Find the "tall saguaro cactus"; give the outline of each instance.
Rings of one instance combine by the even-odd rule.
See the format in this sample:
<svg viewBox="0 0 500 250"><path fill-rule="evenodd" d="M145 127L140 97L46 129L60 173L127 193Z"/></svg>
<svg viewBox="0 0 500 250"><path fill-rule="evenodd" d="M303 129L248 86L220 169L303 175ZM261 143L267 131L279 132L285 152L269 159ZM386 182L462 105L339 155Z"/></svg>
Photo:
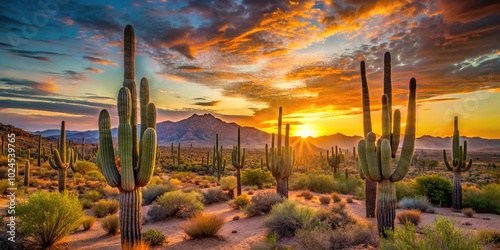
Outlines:
<svg viewBox="0 0 500 250"><path fill-rule="evenodd" d="M221 178L221 177L225 169L226 163L225 159L224 161L223 159L223 154L222 156L223 151L223 147L221 144L220 149L219 151L218 147L219 145L218 134L216 134L216 144L213 149L213 154L212 161L213 167L217 174L217 179L219 183ZM207 165L209 156L207 152Z"/></svg>
<svg viewBox="0 0 500 250"><path fill-rule="evenodd" d="M37 166L41 166L42 150L42 135L40 134L38 138L38 148L37 153L38 151L37 156Z"/></svg>
<svg viewBox="0 0 500 250"><path fill-rule="evenodd" d="M157 137L155 129L156 117L156 109L154 104L149 102L149 88L147 80L143 78L140 83L141 127L146 128L141 130L140 141L138 141L137 128L137 96L134 77L134 60L135 38L134 30L131 25L127 25L124 32L124 65L125 69L123 85L119 92L117 105L119 118L118 133L118 150L119 166L116 165L112 139L110 115L106 109L102 110L99 116L99 129L100 153L99 157L102 164L102 171L108 184L113 187L117 187L120 191L120 226L122 247L133 247L142 241L141 207L142 199L142 187L148 183L153 175L157 145Z"/></svg>
<svg viewBox="0 0 500 250"><path fill-rule="evenodd" d="M85 159L85 137L82 137L82 141L81 146L82 147L81 150L81 160L84 161Z"/></svg>
<svg viewBox="0 0 500 250"><path fill-rule="evenodd" d="M463 147L459 143L458 119L455 115L454 122L454 132L452 142L452 167L448 162L446 151L443 148L443 153L444 161L446 168L453 173L453 181L452 204L452 209L457 211L461 210L462 204L462 196L461 175L462 171L468 171L472 164L472 159L470 159L468 165L466 160L467 154L467 141L464 141Z"/></svg>
<svg viewBox="0 0 500 250"><path fill-rule="evenodd" d="M294 152L290 144L289 132L290 128L289 124L286 124L285 140L285 144L286 145L282 146L282 107L279 108L277 148L274 147L274 134L272 135L272 139L271 148L269 149L267 143L265 147L266 149L266 165L268 169L271 173L276 179L277 183L277 193L284 197L288 198L288 179L292 172L294 164Z"/></svg>
<svg viewBox="0 0 500 250"><path fill-rule="evenodd" d="M243 167L244 167L245 155L245 149L241 150L240 143L240 127L238 127L238 133L237 146L234 146L232 152L232 165L236 168L237 172L236 174L237 180L237 196L241 195L241 177L240 172Z"/></svg>
<svg viewBox="0 0 500 250"><path fill-rule="evenodd" d="M76 159L75 158L73 150L68 147L67 146L66 140L65 121L61 121L61 132L58 142L59 149L52 149L52 155L49 159L49 163L52 168L58 171L58 189L60 192L64 192L66 187L66 183L67 169L70 168L75 172L74 165Z"/></svg>
<svg viewBox="0 0 500 250"><path fill-rule="evenodd" d="M384 57L384 94L382 98L382 137L376 141L376 136L372 131L368 132L365 139L360 141L358 145L359 160L361 170L367 180L378 182L376 206L376 213L378 229L379 233L386 236L384 231L388 229L394 229L394 224L396 204L396 195L394 182L399 181L404 178L408 171L414 151L416 120L416 82L415 78L411 78L409 85L410 92L409 97L405 136L399 161L394 171L392 169L392 162L396 155L399 143L400 131L400 112L397 108L391 116L392 108L392 100L390 70L390 54L387 52ZM370 107L369 98L363 94L363 111L370 111ZM362 62L363 93L368 93L368 89L364 72L364 62ZM365 129L371 126L371 120L369 116L364 115Z"/></svg>
<svg viewBox="0 0 500 250"><path fill-rule="evenodd" d="M332 156L330 158L329 153L328 149L327 151L327 161L330 167L332 167L333 171L333 177L334 177L339 174L340 163L342 163L344 159L344 155L340 151L339 153L338 148L339 147L335 146L335 152L333 147L331 148L331 152Z"/></svg>

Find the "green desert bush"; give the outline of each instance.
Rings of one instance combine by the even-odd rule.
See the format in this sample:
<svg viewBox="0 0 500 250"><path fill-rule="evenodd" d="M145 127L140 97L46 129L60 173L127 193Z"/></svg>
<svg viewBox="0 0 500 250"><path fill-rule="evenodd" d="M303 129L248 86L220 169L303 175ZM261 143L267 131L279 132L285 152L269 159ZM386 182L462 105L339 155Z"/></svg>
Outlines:
<svg viewBox="0 0 500 250"><path fill-rule="evenodd" d="M101 199L102 196L101 193L95 190L90 190L86 192L85 193L83 197L84 197L84 199L90 200L92 202L96 202Z"/></svg>
<svg viewBox="0 0 500 250"><path fill-rule="evenodd" d="M334 203L342 202L341 201L342 199L339 193L335 192L334 192L330 194L332 195L331 196Z"/></svg>
<svg viewBox="0 0 500 250"><path fill-rule="evenodd" d="M418 195L422 195L427 197L432 204L442 206L447 206L451 205L452 191L452 182L444 177L436 174L426 175L420 176L416 178L415 190Z"/></svg>
<svg viewBox="0 0 500 250"><path fill-rule="evenodd" d="M208 205L209 204L226 201L230 199L229 198L219 187L214 187L216 188L211 188L209 189L204 192L202 192L204 203Z"/></svg>
<svg viewBox="0 0 500 250"><path fill-rule="evenodd" d="M187 217L192 215L195 213L204 209L203 202L202 204L203 197L200 193L191 191L191 192L186 193L180 190L168 192L161 196L156 200L148 211L147 214L152 221L157 221L165 219L173 216L180 217Z"/></svg>
<svg viewBox="0 0 500 250"><path fill-rule="evenodd" d="M322 205L329 205L331 201L331 197L328 195L321 195L320 197L319 195L319 200Z"/></svg>
<svg viewBox="0 0 500 250"><path fill-rule="evenodd" d="M460 211L465 215L465 216L470 218L474 216L475 212L472 208L465 208Z"/></svg>
<svg viewBox="0 0 500 250"><path fill-rule="evenodd" d="M233 190L235 189L237 185L237 181L236 177L232 176L225 176L227 177L222 177L220 181L220 186L222 190Z"/></svg>
<svg viewBox="0 0 500 250"><path fill-rule="evenodd" d="M88 161L77 161L74 167L77 172L83 175L91 171L98 171L98 170L97 166L93 163Z"/></svg>
<svg viewBox="0 0 500 250"><path fill-rule="evenodd" d="M0 182L0 196L4 194L8 187L9 189L10 185L10 184L8 179L1 179Z"/></svg>
<svg viewBox="0 0 500 250"><path fill-rule="evenodd" d="M326 174L314 173L302 174L298 173L296 174L294 173L289 181L289 186L290 190L300 190L305 189L309 190L313 192L322 193L326 193L337 192L345 194L355 194L356 190L362 185L362 181L358 178L351 178L347 179L344 177L338 177L334 179L331 175Z"/></svg>
<svg viewBox="0 0 500 250"><path fill-rule="evenodd" d="M305 198L306 200L310 200L315 196L309 191L302 191L301 194L301 196Z"/></svg>
<svg viewBox="0 0 500 250"><path fill-rule="evenodd" d="M53 192L49 193L41 191L37 191L29 196L28 200L24 202L19 202L16 211L16 216L20 220L16 228L26 236L32 237L35 243L44 248L48 248L74 231L80 226L83 215L82 205L76 196L65 192Z"/></svg>
<svg viewBox="0 0 500 250"><path fill-rule="evenodd" d="M399 201L405 197L413 197L417 195L416 191L415 190L415 186L416 184L414 180L406 179L403 180L398 182L395 182L396 194L397 200Z"/></svg>
<svg viewBox="0 0 500 250"><path fill-rule="evenodd" d="M250 186L256 186L260 189L262 189L266 183L274 183L274 179L270 172L265 172L260 169L253 169L249 168L244 170L241 174L241 181L243 185Z"/></svg>
<svg viewBox="0 0 500 250"><path fill-rule="evenodd" d="M283 201L284 199L283 197L278 194L274 192L262 192L252 197L252 198L249 205L246 207L246 211L249 216L261 215L267 213L271 210L272 206Z"/></svg>
<svg viewBox="0 0 500 250"><path fill-rule="evenodd" d="M411 209L413 210L408 210L399 212L396 217L401 224L405 224L409 222L415 224L417 227L421 220L421 214L420 210L415 210Z"/></svg>
<svg viewBox="0 0 500 250"><path fill-rule="evenodd" d="M478 234L483 243L488 244L494 244L498 246L499 244L500 246L500 231L496 230L486 229L482 229Z"/></svg>
<svg viewBox="0 0 500 250"><path fill-rule="evenodd" d="M334 179L334 187L333 191L343 194L355 194L357 188L361 186L363 182L358 178L350 178L346 179L345 177L341 176Z"/></svg>
<svg viewBox="0 0 500 250"><path fill-rule="evenodd" d="M500 214L500 184L492 184L494 183L485 185L480 189L473 187L464 187L463 192L463 202L462 207L468 207L473 209L479 213L489 213Z"/></svg>
<svg viewBox="0 0 500 250"><path fill-rule="evenodd" d="M101 227L109 234L117 234L120 230L119 218L118 215L109 215L107 216L101 220Z"/></svg>
<svg viewBox="0 0 500 250"><path fill-rule="evenodd" d="M143 199L145 204L150 204L154 201L160 196L167 192L168 192L172 191L176 189L175 187L169 184L148 184L146 189L143 190Z"/></svg>
<svg viewBox="0 0 500 250"><path fill-rule="evenodd" d="M425 196L416 196L411 198L407 197L402 198L398 203L399 208L408 209L418 210L424 212L429 209L431 209L432 206L428 200Z"/></svg>
<svg viewBox="0 0 500 250"><path fill-rule="evenodd" d="M148 245L153 246L157 246L162 245L165 240L165 236L160 230L151 228L151 229L146 230L143 234L143 241L147 243Z"/></svg>
<svg viewBox="0 0 500 250"><path fill-rule="evenodd" d="M85 231L89 230L94 224L96 220L96 217L92 216L84 216L81 221L82 227L83 225L84 231Z"/></svg>
<svg viewBox="0 0 500 250"><path fill-rule="evenodd" d="M454 222L444 216L444 218L436 219L434 225L422 228L423 235L416 237L416 227L411 223L406 223L403 228L396 227L393 233L391 230L385 231L388 235L387 239L381 238L382 242L381 249L388 250L413 249L424 250L444 249L465 250L478 250L482 249L481 239L479 236L465 232L455 226Z"/></svg>
<svg viewBox="0 0 500 250"><path fill-rule="evenodd" d="M284 202L274 205L271 210L269 214L265 217L264 221L264 225L268 227L270 231L275 232L280 236L294 236L296 231L300 228L312 228L320 222L316 216L315 210L309 207L302 205L297 204L289 200L285 200Z"/></svg>
<svg viewBox="0 0 500 250"><path fill-rule="evenodd" d="M186 234L193 238L203 238L212 237L216 236L219 231L224 223L224 218L220 215L216 215L208 213L197 213L191 218L189 218L187 222L181 224L181 228L183 229Z"/></svg>
<svg viewBox="0 0 500 250"><path fill-rule="evenodd" d="M83 198L85 199L82 199L80 200L84 209L91 209L93 205L93 202L90 200Z"/></svg>
<svg viewBox="0 0 500 250"><path fill-rule="evenodd" d="M230 203L231 206L236 209L241 209L246 207L250 202L250 198L247 194L243 194L237 197L233 200Z"/></svg>
<svg viewBox="0 0 500 250"><path fill-rule="evenodd" d="M329 226L330 228L335 229L351 224L356 222L355 218L350 215L346 210L346 203L334 203L331 209L321 209L317 211L317 216L322 223Z"/></svg>
<svg viewBox="0 0 500 250"><path fill-rule="evenodd" d="M105 181L105 177L104 176L101 172L102 171L97 170L93 170L91 171L90 171L86 174L90 177L87 178L90 180L94 180Z"/></svg>
<svg viewBox="0 0 500 250"><path fill-rule="evenodd" d="M92 210L94 213L98 218L102 218L106 216L114 214L118 211L119 207L119 201L117 200L111 199L113 200L101 200L97 202L93 205Z"/></svg>

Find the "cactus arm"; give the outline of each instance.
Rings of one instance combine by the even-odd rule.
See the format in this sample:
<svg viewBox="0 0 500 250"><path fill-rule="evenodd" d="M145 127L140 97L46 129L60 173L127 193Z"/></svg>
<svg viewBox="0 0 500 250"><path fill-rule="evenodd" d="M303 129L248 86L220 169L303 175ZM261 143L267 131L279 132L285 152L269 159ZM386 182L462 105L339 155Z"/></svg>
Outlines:
<svg viewBox="0 0 500 250"><path fill-rule="evenodd" d="M388 99L387 106L388 104L388 111L392 110L392 92L391 71L391 57L389 52L384 53L384 95L387 95ZM390 128L392 124L392 119L390 111L389 113L389 128Z"/></svg>
<svg viewBox="0 0 500 250"><path fill-rule="evenodd" d="M472 163L472 159L470 159L468 164L467 167L464 168L463 171L468 171L471 167Z"/></svg>
<svg viewBox="0 0 500 250"><path fill-rule="evenodd" d="M156 107L154 103L149 103L147 109L148 115L147 113L148 127L146 128L151 128L155 130L156 130Z"/></svg>
<svg viewBox="0 0 500 250"><path fill-rule="evenodd" d="M382 179L379 163L377 159L377 153L375 147L375 139L376 137L374 133L370 132L367 136L366 143L366 157L368 169L368 174L373 181L380 182Z"/></svg>
<svg viewBox="0 0 500 250"><path fill-rule="evenodd" d="M129 89L126 87L122 87L119 92L118 101L118 110L119 118L120 122L118 128L118 147L120 159L121 171L121 186L124 191L129 192L133 191L135 187L134 170L134 161L133 154L129 153L133 151L133 134L132 127L130 123L131 111L132 110L131 95Z"/></svg>
<svg viewBox="0 0 500 250"><path fill-rule="evenodd" d="M132 26L130 25L125 26L124 35L124 79L134 79L135 77L135 70L134 72L135 64L135 32Z"/></svg>
<svg viewBox="0 0 500 250"><path fill-rule="evenodd" d="M382 98L382 138L385 139L390 140L391 130L391 125L390 127L391 122L390 118L390 111L388 102L389 98L387 95L383 95Z"/></svg>
<svg viewBox="0 0 500 250"><path fill-rule="evenodd" d="M363 137L366 138L367 134L372 131L371 117L370 104L369 92L366 78L365 63L363 60L360 64L361 77L362 83L362 93L363 115L363 123L364 133Z"/></svg>
<svg viewBox="0 0 500 250"><path fill-rule="evenodd" d="M67 169L69 166L62 161L61 156L58 150L56 149L55 148L53 153L54 155L53 159L57 170L63 169Z"/></svg>
<svg viewBox="0 0 500 250"><path fill-rule="evenodd" d="M78 173L77 172L75 168L76 162L76 158L75 154L73 150L70 150L71 154L70 152L69 165L69 166L74 173Z"/></svg>
<svg viewBox="0 0 500 250"><path fill-rule="evenodd" d="M102 167L102 171L108 184L112 187L121 187L121 177L116 165L115 160L115 156L112 141L111 125L110 116L107 110L105 109L100 112L99 119L99 143L101 146L99 149L96 162L98 162Z"/></svg>
<svg viewBox="0 0 500 250"><path fill-rule="evenodd" d="M140 167L137 175L136 182L136 186L141 187L147 185L151 178L153 174L155 165L156 145L157 145L156 139L157 139L156 131L151 128L147 128L142 137L140 146L141 152Z"/></svg>
<svg viewBox="0 0 500 250"><path fill-rule="evenodd" d="M408 106L406 126L404 140L400 157L397 168L394 172L391 177L391 181L398 181L404 178L408 171L412 160L415 142L416 124L416 79L411 77L410 84L410 93Z"/></svg>
<svg viewBox="0 0 500 250"><path fill-rule="evenodd" d="M365 176L367 180L373 181L373 180L370 175L368 169L368 164L366 156L366 140L363 139L358 142L358 153L359 157L358 159L360 170L360 176Z"/></svg>
<svg viewBox="0 0 500 250"><path fill-rule="evenodd" d="M451 167L447 160L446 150L443 150L443 158L445 165L448 170L453 172L453 168Z"/></svg>
<svg viewBox="0 0 500 250"><path fill-rule="evenodd" d="M241 166L244 166L245 158L245 148L243 148L242 160L241 161Z"/></svg>
<svg viewBox="0 0 500 250"><path fill-rule="evenodd" d="M381 147L379 148L381 157L381 162L380 166L381 170L382 178L386 179L390 178L392 174L391 161L392 156L391 151L391 144L389 140L385 139L378 139L381 140Z"/></svg>
<svg viewBox="0 0 500 250"><path fill-rule="evenodd" d="M54 156L50 156L52 157L49 157L49 164L51 167L52 168L55 170L58 170L59 169L54 160ZM54 155L54 153L51 154Z"/></svg>
<svg viewBox="0 0 500 250"><path fill-rule="evenodd" d="M145 93L149 93L149 87L147 78L143 77L140 82L140 107L141 121L141 125L140 138L142 139L143 134L145 130L149 127L148 113L148 109L149 97L142 94Z"/></svg>
<svg viewBox="0 0 500 250"><path fill-rule="evenodd" d="M400 141L400 134L401 118L401 114L399 109L397 109L394 111L393 122L393 131L390 138L391 142L392 158L395 158L398 148Z"/></svg>

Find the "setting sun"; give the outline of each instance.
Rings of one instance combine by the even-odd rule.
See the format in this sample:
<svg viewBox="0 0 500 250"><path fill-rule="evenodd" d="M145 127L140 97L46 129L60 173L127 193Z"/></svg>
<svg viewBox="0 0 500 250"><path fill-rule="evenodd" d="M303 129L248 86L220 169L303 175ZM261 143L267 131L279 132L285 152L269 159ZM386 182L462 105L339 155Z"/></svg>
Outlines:
<svg viewBox="0 0 500 250"><path fill-rule="evenodd" d="M313 137L317 137L318 135L318 130L313 126L315 125L308 124L304 124L303 125L299 125L295 126L297 127L293 134L296 136L299 136L303 138L306 138L310 136Z"/></svg>

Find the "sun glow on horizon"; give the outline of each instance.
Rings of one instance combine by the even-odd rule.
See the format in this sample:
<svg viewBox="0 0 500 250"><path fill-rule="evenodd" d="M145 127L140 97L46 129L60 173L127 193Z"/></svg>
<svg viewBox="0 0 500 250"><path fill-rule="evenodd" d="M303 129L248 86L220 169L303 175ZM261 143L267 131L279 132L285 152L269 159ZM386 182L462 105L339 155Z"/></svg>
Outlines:
<svg viewBox="0 0 500 250"><path fill-rule="evenodd" d="M294 126L298 128L294 129L293 134L295 136L299 136L303 138L312 137L316 137L319 135L319 131L317 130L313 124L303 124Z"/></svg>

